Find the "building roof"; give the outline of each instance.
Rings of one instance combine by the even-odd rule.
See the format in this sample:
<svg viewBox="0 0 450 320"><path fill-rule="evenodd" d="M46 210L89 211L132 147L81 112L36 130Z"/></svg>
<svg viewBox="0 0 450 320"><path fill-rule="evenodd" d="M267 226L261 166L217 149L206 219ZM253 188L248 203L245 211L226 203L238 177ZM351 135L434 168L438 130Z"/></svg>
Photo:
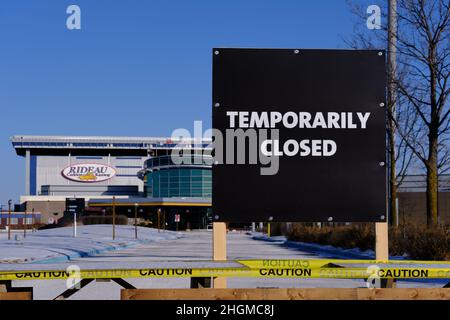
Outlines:
<svg viewBox="0 0 450 320"><path fill-rule="evenodd" d="M209 148L212 140L208 138L197 139L191 138L151 137L125 137L103 136L46 136L24 135L16 135L9 138L18 155L24 155L26 150L30 150L35 152L45 150L49 151L68 150L132 150L140 151L183 148L202 149Z"/></svg>
<svg viewBox="0 0 450 320"><path fill-rule="evenodd" d="M406 175L403 179L399 187L398 192L426 192L426 175ZM439 192L450 192L450 174L439 175Z"/></svg>

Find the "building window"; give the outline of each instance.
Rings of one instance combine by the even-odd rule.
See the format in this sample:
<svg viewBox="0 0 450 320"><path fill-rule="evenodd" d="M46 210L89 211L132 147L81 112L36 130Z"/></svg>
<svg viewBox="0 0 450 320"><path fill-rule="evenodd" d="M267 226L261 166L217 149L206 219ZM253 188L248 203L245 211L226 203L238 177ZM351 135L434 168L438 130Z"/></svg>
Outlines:
<svg viewBox="0 0 450 320"><path fill-rule="evenodd" d="M163 155L162 157L154 158L146 162L148 169L151 165L152 170L147 171L146 178L146 193L148 197L203 197L210 198L212 186L212 172L210 166L202 165L174 165L169 157Z"/></svg>

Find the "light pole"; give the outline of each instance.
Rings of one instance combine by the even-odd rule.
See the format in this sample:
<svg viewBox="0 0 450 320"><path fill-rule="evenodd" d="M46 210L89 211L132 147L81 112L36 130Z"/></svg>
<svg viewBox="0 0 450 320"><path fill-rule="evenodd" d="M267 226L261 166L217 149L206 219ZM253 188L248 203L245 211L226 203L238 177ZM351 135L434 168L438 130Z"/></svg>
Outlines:
<svg viewBox="0 0 450 320"><path fill-rule="evenodd" d="M157 211L157 218L158 232L160 232L160 220L161 210L160 207Z"/></svg>
<svg viewBox="0 0 450 320"><path fill-rule="evenodd" d="M166 228L166 220L165 219L166 215L166 211L163 211L163 232L165 232Z"/></svg>
<svg viewBox="0 0 450 320"><path fill-rule="evenodd" d="M74 212L74 216L73 231L73 237L77 237L77 208Z"/></svg>
<svg viewBox="0 0 450 320"><path fill-rule="evenodd" d="M189 214L189 210L186 210L186 215L185 219L186 223L186 229L187 231L191 231L190 224Z"/></svg>
<svg viewBox="0 0 450 320"><path fill-rule="evenodd" d="M137 224L137 219L138 205L139 207L138 203L136 203L134 204L135 208L135 215L134 219L135 229L135 239L139 238L138 237Z"/></svg>
<svg viewBox="0 0 450 320"><path fill-rule="evenodd" d="M8 240L12 239L11 238L11 206L12 200L8 200Z"/></svg>

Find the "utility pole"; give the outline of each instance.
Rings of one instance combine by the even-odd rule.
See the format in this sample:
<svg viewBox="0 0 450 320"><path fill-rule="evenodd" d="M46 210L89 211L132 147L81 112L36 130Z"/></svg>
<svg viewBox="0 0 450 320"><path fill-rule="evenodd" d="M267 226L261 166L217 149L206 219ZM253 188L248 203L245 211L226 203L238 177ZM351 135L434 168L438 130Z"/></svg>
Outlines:
<svg viewBox="0 0 450 320"><path fill-rule="evenodd" d="M8 200L8 240L12 239L11 238L11 206L12 200Z"/></svg>
<svg viewBox="0 0 450 320"><path fill-rule="evenodd" d="M113 214L112 218L113 230L112 229L113 234L112 235L114 241L115 239L115 203L116 205L115 200L115 196L113 196L112 205L112 216Z"/></svg>
<svg viewBox="0 0 450 320"><path fill-rule="evenodd" d="M392 225L397 226L397 213L398 209L396 200L397 196L396 158L395 136L396 130L396 119L397 87L395 82L397 78L397 48L397 0L389 0L388 19L388 77L389 81L388 92L388 128L389 150L389 204L388 217L390 218Z"/></svg>
<svg viewBox="0 0 450 320"><path fill-rule="evenodd" d="M397 5L396 0L389 0L389 6L388 45L388 102L387 111L388 115L387 124L389 144L389 193L387 211L387 222L375 222L375 256L376 260L385 261L389 260L388 228L389 218L393 225L396 225L396 191L397 187L396 180L396 167L395 130L396 94L396 36L397 30L396 9Z"/></svg>

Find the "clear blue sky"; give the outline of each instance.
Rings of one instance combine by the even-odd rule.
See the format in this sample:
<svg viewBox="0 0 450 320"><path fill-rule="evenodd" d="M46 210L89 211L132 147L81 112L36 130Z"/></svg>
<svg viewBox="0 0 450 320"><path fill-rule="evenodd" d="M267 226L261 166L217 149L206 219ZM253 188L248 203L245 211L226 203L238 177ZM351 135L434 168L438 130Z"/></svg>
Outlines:
<svg viewBox="0 0 450 320"><path fill-rule="evenodd" d="M211 73L211 47L345 48L341 37L352 34L354 20L344 0L214 0L70 0L4 0L0 7L0 138L1 166L0 203L4 205L9 197L16 202L24 190L24 160L16 155L9 141L9 136L19 134L42 135L107 135L130 136L166 136L177 128L193 128L193 120L203 120L205 126L210 127ZM82 30L67 30L66 25L66 7L74 3L81 7Z"/></svg>

